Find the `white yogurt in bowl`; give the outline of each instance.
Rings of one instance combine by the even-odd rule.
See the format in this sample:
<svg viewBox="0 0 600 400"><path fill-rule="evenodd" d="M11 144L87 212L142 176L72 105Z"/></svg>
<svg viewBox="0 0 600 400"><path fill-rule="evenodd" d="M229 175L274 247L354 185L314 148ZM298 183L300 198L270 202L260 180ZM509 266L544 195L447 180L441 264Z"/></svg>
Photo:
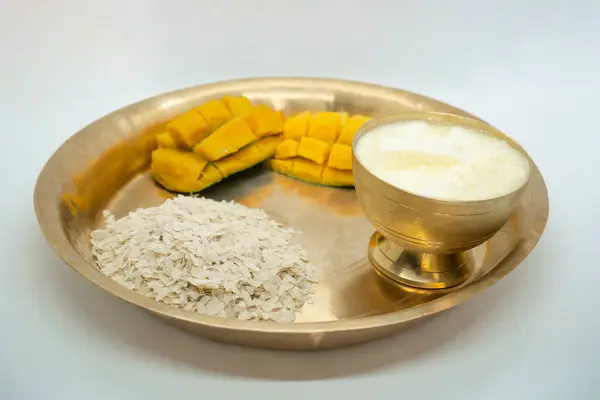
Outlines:
<svg viewBox="0 0 600 400"><path fill-rule="evenodd" d="M512 193L522 187L529 178L530 166L528 158L504 140L473 129L460 126L454 126L430 123L423 121L399 121L377 126L359 138L355 146L355 154L362 165L371 173L383 181L397 188L420 196L449 201L475 201L496 198Z"/></svg>

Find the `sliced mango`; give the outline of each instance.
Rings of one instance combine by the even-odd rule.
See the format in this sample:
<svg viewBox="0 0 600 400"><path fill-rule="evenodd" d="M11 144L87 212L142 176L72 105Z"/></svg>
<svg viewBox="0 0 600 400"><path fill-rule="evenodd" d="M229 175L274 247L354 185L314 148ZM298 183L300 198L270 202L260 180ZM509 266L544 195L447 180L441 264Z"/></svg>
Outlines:
<svg viewBox="0 0 600 400"><path fill-rule="evenodd" d="M310 121L307 136L329 143L333 143L336 141L340 131L345 114L333 112L321 112L313 115Z"/></svg>
<svg viewBox="0 0 600 400"><path fill-rule="evenodd" d="M341 170L352 170L352 149L349 145L336 143L332 146L328 161L327 166L331 168L335 168Z"/></svg>
<svg viewBox="0 0 600 400"><path fill-rule="evenodd" d="M313 114L306 112L291 117L286 120L283 134L284 140L275 151L275 160L270 160L268 166L277 172L292 176L305 181L332 186L353 186L352 163L352 149L351 145L356 132L364 123L368 122L371 118L365 116L357 115L350 117L345 113L331 112L321 112ZM289 161L282 165L280 161Z"/></svg>
<svg viewBox="0 0 600 400"><path fill-rule="evenodd" d="M287 118L284 124L283 133L284 139L292 139L298 141L300 140L300 138L307 135L309 124L311 117L311 113L307 111Z"/></svg>
<svg viewBox="0 0 600 400"><path fill-rule="evenodd" d="M281 135L271 136L264 137L253 143L261 150L261 152L265 155L265 159L274 155L277 147L279 146L282 141Z"/></svg>
<svg viewBox="0 0 600 400"><path fill-rule="evenodd" d="M300 158L294 159L293 170L293 176L299 179L314 183L321 183L321 175L323 171L324 166L311 161Z"/></svg>
<svg viewBox="0 0 600 400"><path fill-rule="evenodd" d="M208 126L211 131L217 128L232 118L231 114L223 102L223 101L214 99L216 100L211 100L193 109L193 110L201 115L206 121Z"/></svg>
<svg viewBox="0 0 600 400"><path fill-rule="evenodd" d="M295 160L291 159L282 160L274 159L268 160L268 165L271 169L284 175L293 176L293 169Z"/></svg>
<svg viewBox="0 0 600 400"><path fill-rule="evenodd" d="M213 164L208 164L199 178L193 181L182 181L180 178L171 176L167 174L158 174L153 172L153 178L162 186L166 189L174 192L185 193L194 193L205 189L217 183L223 179L223 177L217 168Z"/></svg>
<svg viewBox="0 0 600 400"><path fill-rule="evenodd" d="M156 140L158 147L165 148L175 148L177 147L177 143L173 137L173 135L168 131L163 131L165 132L158 133L156 136Z"/></svg>
<svg viewBox="0 0 600 400"><path fill-rule="evenodd" d="M263 161L265 158L262 151L255 144L251 144L230 155L215 162L215 165L224 177L227 177L241 171L246 169Z"/></svg>
<svg viewBox="0 0 600 400"><path fill-rule="evenodd" d="M224 177L226 177L249 168L262 162L273 155L279 142L277 137L266 137L248 145L236 152L215 162L215 165Z"/></svg>
<svg viewBox="0 0 600 400"><path fill-rule="evenodd" d="M281 133L283 129L283 114L279 111L274 111L265 105L259 104L251 109L244 117L246 121L250 126L257 137L261 137L269 135L275 135Z"/></svg>
<svg viewBox="0 0 600 400"><path fill-rule="evenodd" d="M249 112L252 108L252 104L248 98L241 96L223 96L223 102L232 116L235 117L243 115Z"/></svg>
<svg viewBox="0 0 600 400"><path fill-rule="evenodd" d="M352 171L346 170L340 170L333 168L327 167L322 171L321 182L322 184L332 186L353 186L354 184Z"/></svg>
<svg viewBox="0 0 600 400"><path fill-rule="evenodd" d="M284 159L293 158L298 156L298 150L299 144L296 140L290 139L285 139L280 143L276 149L275 154L275 159Z"/></svg>
<svg viewBox="0 0 600 400"><path fill-rule="evenodd" d="M277 147L282 141L281 133L284 126L284 118L281 111L275 111L264 105L254 105L244 96L226 96L221 99L211 100L176 118L166 124L164 131L152 136L158 147L152 155L152 174L155 180L169 190L185 193L198 191L210 186L226 177L266 160L274 155Z"/></svg>
<svg viewBox="0 0 600 400"><path fill-rule="evenodd" d="M166 130L153 136L158 147L152 154L152 171L154 178L167 189L184 193L202 190L231 175L264 161L274 171L310 182L333 186L353 186L351 143L357 130L371 118L358 115L350 117L344 112L303 112L286 119L281 111L275 111L265 105L254 105L244 96L226 96L221 99L211 100L178 117L166 124Z"/></svg>
<svg viewBox="0 0 600 400"><path fill-rule="evenodd" d="M222 180L223 176L215 165L209 163L204 170L199 181L207 185L206 187L210 186Z"/></svg>
<svg viewBox="0 0 600 400"><path fill-rule="evenodd" d="M243 118L239 117L228 122L216 130L208 137L194 147L194 151L211 161L215 161L235 152L258 139L248 124Z"/></svg>
<svg viewBox="0 0 600 400"><path fill-rule="evenodd" d="M302 157L309 160L313 161L321 165L325 163L328 158L331 148L328 144L320 140L310 137L302 137L299 144L298 149L298 156Z"/></svg>
<svg viewBox="0 0 600 400"><path fill-rule="evenodd" d="M369 117L358 115L354 115L346 120L341 129L341 132L338 139L338 143L349 145L351 145L354 138L356 132L366 123L372 119Z"/></svg>
<svg viewBox="0 0 600 400"><path fill-rule="evenodd" d="M167 130L176 136L176 140L188 147L192 146L210 134L211 130L205 119L197 113L192 110L177 117L165 125Z"/></svg>
<svg viewBox="0 0 600 400"><path fill-rule="evenodd" d="M158 148L152 152L152 161L151 166L153 173L160 175L167 175L185 182L192 182L198 179L202 174L208 163L205 159L194 153L182 150L166 148Z"/></svg>

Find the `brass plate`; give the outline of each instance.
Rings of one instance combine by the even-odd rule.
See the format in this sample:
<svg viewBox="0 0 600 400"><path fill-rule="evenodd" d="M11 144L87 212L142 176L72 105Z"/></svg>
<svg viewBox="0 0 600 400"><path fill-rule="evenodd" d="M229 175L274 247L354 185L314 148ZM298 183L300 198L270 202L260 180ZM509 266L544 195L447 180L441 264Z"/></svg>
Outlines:
<svg viewBox="0 0 600 400"><path fill-rule="evenodd" d="M202 193L214 199L233 199L248 206L264 208L272 217L300 231L297 239L306 249L320 276L313 304L305 306L293 324L239 321L206 316L173 308L125 289L92 266L88 234L101 223L102 210L108 208L119 217L137 208L158 205L171 195L154 185L148 173L148 137L165 121L211 98L227 95L242 95L285 111L287 115L302 110L332 110L376 116L403 111L438 111L473 117L461 110L422 96L396 89L363 83L329 79L301 78L262 78L231 81L193 87L157 96L120 109L87 126L64 143L45 165L35 186L34 200L38 221L47 240L59 256L76 271L106 291L187 330L210 339L249 346L277 349L320 349L347 346L390 335L413 323L462 303L478 292L491 286L516 267L531 252L545 228L549 210L547 189L537 167L517 209L506 225L490 240L473 250L475 273L465 284L448 290L427 291L394 285L376 274L367 259L367 248L373 229L362 213L353 190L316 186L278 175L258 167L230 178Z"/></svg>

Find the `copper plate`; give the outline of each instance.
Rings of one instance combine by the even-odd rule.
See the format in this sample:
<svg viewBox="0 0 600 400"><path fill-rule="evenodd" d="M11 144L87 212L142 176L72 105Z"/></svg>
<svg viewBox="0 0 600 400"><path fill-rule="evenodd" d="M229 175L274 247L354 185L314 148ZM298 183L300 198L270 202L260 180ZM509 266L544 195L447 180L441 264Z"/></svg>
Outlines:
<svg viewBox="0 0 600 400"><path fill-rule="evenodd" d="M157 96L126 107L107 115L81 130L62 145L45 165L35 186L34 200L38 221L47 240L59 256L76 271L108 292L189 331L211 339L248 346L278 349L321 349L348 346L393 334L413 323L462 303L481 290L489 287L515 268L531 252L545 228L549 210L547 189L537 168L515 212L505 226L490 240L474 249L475 272L464 285L444 290L420 290L394 285L375 273L367 258L367 246L373 229L362 213L353 190L329 188L308 184L275 174L259 167L229 178L202 194L217 199L232 199L252 207L263 207L272 217L301 232L297 239L306 249L320 276L313 304L305 306L293 324L239 321L201 315L176 309L129 291L95 269L90 254L89 233L101 223L102 210L109 209L119 217L137 208L161 204L169 194L155 186L148 174L149 136L165 121L209 99L226 95L243 95L282 110L288 115L301 110L331 110L377 116L404 111L437 111L473 117L462 110L419 95L383 86L332 79L298 78L262 78L231 81L193 87Z"/></svg>

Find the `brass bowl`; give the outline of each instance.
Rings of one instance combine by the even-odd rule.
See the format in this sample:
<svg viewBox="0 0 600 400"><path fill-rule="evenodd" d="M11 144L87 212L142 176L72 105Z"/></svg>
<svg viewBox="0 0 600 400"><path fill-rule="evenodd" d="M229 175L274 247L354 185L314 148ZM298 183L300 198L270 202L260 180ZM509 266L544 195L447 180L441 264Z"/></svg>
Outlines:
<svg viewBox="0 0 600 400"><path fill-rule="evenodd" d="M518 143L494 127L482 121L452 114L429 112L406 112L375 119L363 126L355 136L353 146L353 167L356 192L363 211L376 230L370 241L369 248L370 259L380 273L398 282L424 289L447 288L466 282L473 268L468 251L491 238L510 218L531 178L533 167L530 157ZM395 187L374 176L361 162L356 153L356 145L361 138L379 126L397 122L416 120L442 125L463 126L502 139L526 157L529 164L527 180L517 189L501 197L475 201L450 201L424 197Z"/></svg>

